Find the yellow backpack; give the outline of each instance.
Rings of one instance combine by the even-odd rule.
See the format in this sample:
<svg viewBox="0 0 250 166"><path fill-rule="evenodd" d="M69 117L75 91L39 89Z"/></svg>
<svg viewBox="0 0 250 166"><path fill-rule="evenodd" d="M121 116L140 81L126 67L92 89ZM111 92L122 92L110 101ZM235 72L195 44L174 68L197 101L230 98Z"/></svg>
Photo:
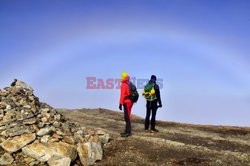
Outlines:
<svg viewBox="0 0 250 166"><path fill-rule="evenodd" d="M155 87L154 89L155 84L153 83L148 83L144 88L144 89L142 93L142 94L147 101L152 101L157 99L155 92Z"/></svg>

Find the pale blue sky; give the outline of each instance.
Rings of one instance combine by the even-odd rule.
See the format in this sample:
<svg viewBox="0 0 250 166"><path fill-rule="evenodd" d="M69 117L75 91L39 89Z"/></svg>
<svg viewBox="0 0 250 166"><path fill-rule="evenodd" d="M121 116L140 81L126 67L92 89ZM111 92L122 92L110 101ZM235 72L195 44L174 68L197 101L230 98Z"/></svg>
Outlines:
<svg viewBox="0 0 250 166"><path fill-rule="evenodd" d="M219 1L213 0L206 0L202 1L196 0L158 0L154 1L144 0L132 1L98 0L94 1L90 0L75 0L71 1L53 0L34 1L28 0L21 1L15 0L11 1L0 0L0 88L6 87L15 77L30 84L35 90L35 94L43 101L55 107L76 108L86 107L91 108L102 107L117 110L119 99L119 90L86 90L86 77L92 76L99 78L119 78L122 71L126 70L133 76L139 78L149 78L152 73L163 79L164 88L161 90L163 103L163 108L159 110L157 118L163 120L194 123L250 126L250 46L250 0L223 0ZM145 117L145 100L141 97L133 109L133 113Z"/></svg>

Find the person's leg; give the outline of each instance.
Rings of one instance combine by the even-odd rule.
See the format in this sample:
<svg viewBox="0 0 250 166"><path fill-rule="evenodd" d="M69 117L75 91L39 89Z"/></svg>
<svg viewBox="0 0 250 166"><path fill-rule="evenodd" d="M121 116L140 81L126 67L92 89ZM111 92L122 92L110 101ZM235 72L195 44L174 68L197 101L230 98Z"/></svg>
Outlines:
<svg viewBox="0 0 250 166"><path fill-rule="evenodd" d="M155 125L156 121L155 118L156 120L157 106L157 101L153 101L151 106L152 110L151 126L151 130L155 130Z"/></svg>
<svg viewBox="0 0 250 166"><path fill-rule="evenodd" d="M145 130L148 130L149 128L149 122L151 110L151 104L148 100L146 106L146 111L145 124Z"/></svg>
<svg viewBox="0 0 250 166"><path fill-rule="evenodd" d="M130 121L128 108L127 104L122 105L124 106L124 117L126 124L125 133L127 133L131 132L131 126Z"/></svg>
<svg viewBox="0 0 250 166"><path fill-rule="evenodd" d="M130 117L132 109L133 103L131 102L132 103L127 103L128 119L128 124L127 133L130 134L131 134L131 118Z"/></svg>

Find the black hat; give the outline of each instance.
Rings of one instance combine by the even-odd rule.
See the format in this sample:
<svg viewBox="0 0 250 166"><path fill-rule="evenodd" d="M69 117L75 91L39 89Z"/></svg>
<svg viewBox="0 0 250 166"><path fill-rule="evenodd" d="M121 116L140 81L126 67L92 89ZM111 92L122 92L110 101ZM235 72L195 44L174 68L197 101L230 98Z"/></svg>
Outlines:
<svg viewBox="0 0 250 166"><path fill-rule="evenodd" d="M156 81L157 79L155 75L152 75L151 78L152 81Z"/></svg>

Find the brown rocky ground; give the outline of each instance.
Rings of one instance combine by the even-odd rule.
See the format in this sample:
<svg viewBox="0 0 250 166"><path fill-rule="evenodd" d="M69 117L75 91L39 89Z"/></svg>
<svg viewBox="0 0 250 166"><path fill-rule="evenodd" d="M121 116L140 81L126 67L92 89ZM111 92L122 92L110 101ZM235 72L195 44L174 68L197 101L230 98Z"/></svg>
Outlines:
<svg viewBox="0 0 250 166"><path fill-rule="evenodd" d="M102 109L83 109L73 110L59 109L58 111L65 116L68 120L76 122L83 126L91 128L101 128L106 131L111 135L112 139L109 143L104 146L104 159L96 163L96 165L161 165L171 165L175 166L179 165L196 166L200 165L204 166L208 165L215 166L223 165L227 166L230 165L241 166L250 165L250 128L222 126L209 126L185 124L170 122L159 122L157 126L160 132L156 133L145 133L143 129L143 119L136 116L132 116L133 124L133 136L126 138L121 138L119 134L124 128L123 113Z"/></svg>

